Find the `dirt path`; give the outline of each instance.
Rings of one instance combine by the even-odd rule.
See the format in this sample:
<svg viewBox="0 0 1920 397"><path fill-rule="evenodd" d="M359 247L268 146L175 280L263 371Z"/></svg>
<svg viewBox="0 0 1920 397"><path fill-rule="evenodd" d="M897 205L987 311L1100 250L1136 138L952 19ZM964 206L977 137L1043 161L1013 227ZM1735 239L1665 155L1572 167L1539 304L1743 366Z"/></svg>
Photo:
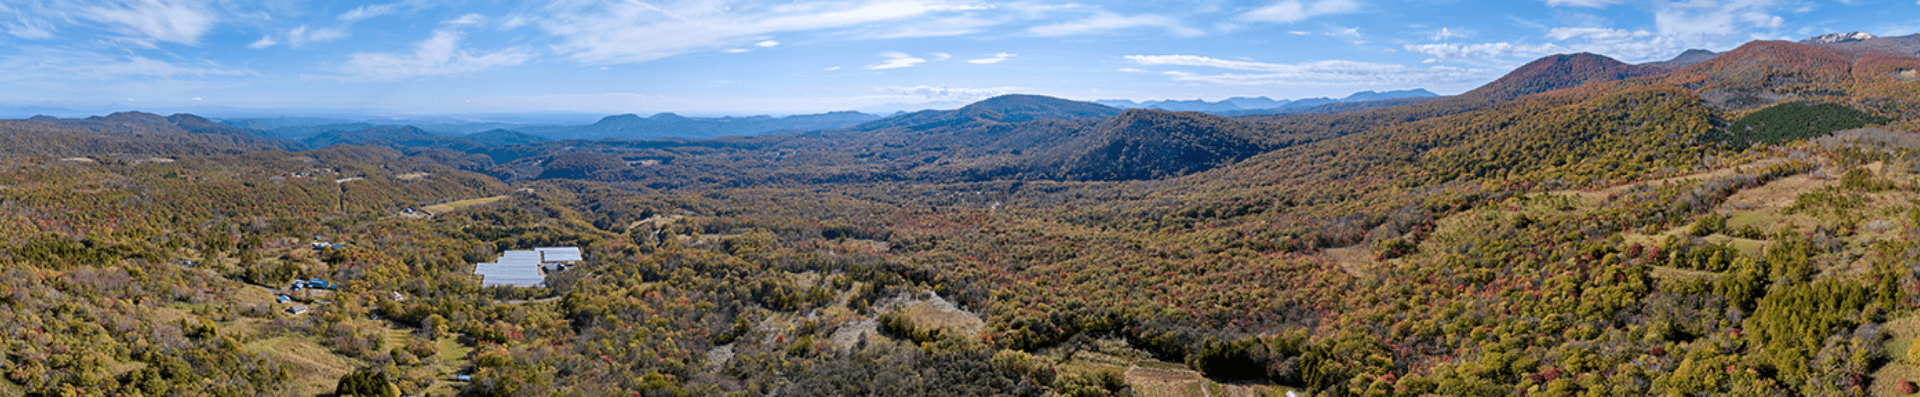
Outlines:
<svg viewBox="0 0 1920 397"><path fill-rule="evenodd" d="M563 296L555 296L553 297L541 298L528 300L524 299L508 300L494 300L494 303L499 304L513 304L536 303L551 302L563 298Z"/></svg>

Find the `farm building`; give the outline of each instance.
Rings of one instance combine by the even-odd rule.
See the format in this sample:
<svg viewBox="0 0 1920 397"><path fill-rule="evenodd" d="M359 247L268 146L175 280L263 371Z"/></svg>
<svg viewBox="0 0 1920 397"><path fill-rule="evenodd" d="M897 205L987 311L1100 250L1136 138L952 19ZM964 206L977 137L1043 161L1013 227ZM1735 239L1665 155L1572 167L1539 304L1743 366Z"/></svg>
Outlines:
<svg viewBox="0 0 1920 397"><path fill-rule="evenodd" d="M534 250L540 254L542 263L561 263L566 264L577 263L583 261L581 250L577 247L539 247Z"/></svg>
<svg viewBox="0 0 1920 397"><path fill-rule="evenodd" d="M508 285L526 287L540 286L544 284L544 277L540 270L540 255L535 251L505 251L495 263L476 263L475 274L480 275L484 286Z"/></svg>
<svg viewBox="0 0 1920 397"><path fill-rule="evenodd" d="M557 271L582 261L581 250L577 247L541 247L528 251L505 251L495 263L476 263L475 274L482 276L483 286L507 285L526 287L539 286L545 284L543 271Z"/></svg>
<svg viewBox="0 0 1920 397"><path fill-rule="evenodd" d="M298 315L303 314L309 311L308 306L301 304L296 304L287 309L287 312L293 315Z"/></svg>

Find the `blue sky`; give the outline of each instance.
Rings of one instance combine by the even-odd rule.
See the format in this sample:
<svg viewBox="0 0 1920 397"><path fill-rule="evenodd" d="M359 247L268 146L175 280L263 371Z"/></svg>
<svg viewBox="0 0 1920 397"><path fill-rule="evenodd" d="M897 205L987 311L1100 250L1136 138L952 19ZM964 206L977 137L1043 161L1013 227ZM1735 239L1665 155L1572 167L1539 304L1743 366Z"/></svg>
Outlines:
<svg viewBox="0 0 1920 397"><path fill-rule="evenodd" d="M561 111L589 113L784 114L972 101L1003 93L1033 93L1076 99L1222 99L1233 96L1340 97L1356 91L1424 88L1444 94L1462 93L1540 55L1586 51L1634 62L1667 59L1691 47L1723 51L1755 39L1798 39L1830 32L1864 31L1882 36L1920 32L1920 4L1914 0L1870 1L1712 0L1672 1L1591 0L1427 1L1339 0L1172 0L1120 2L919 0L753 1L564 0L533 2L410 0L395 2L350 2L182 0L3 0L0 8L0 105L80 108L173 109L219 112L330 109L374 114L415 115Z"/></svg>

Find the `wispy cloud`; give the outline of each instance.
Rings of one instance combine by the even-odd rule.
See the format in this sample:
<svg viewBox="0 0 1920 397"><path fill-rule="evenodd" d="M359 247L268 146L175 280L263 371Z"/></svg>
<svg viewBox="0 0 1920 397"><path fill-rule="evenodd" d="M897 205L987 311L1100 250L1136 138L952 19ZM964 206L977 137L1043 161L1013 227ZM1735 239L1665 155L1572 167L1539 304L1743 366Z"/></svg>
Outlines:
<svg viewBox="0 0 1920 397"><path fill-rule="evenodd" d="M671 3L660 7L641 1L556 1L536 13L518 17L560 41L553 49L575 60L592 64L639 62L663 58L703 49L744 45L776 33L867 27L876 24L901 23L906 21L981 8L968 3L938 0L859 0L834 2L758 3L712 2Z"/></svg>
<svg viewBox="0 0 1920 397"><path fill-rule="evenodd" d="M897 52L886 52L879 55L886 60L881 63L864 67L870 70L881 70L910 67L928 61L924 59L911 56L905 53Z"/></svg>
<svg viewBox="0 0 1920 397"><path fill-rule="evenodd" d="M979 64L991 64L1001 62L1017 55L1016 54L1001 52L993 55L987 58L973 59L967 61L968 63Z"/></svg>
<svg viewBox="0 0 1920 397"><path fill-rule="evenodd" d="M248 45L249 48L254 49L260 49L270 47L279 43L270 35L268 36L264 36Z"/></svg>
<svg viewBox="0 0 1920 397"><path fill-rule="evenodd" d="M888 90L901 95L911 96L933 101L974 101L1010 93L1017 89L1013 87L983 88L969 88L919 85L912 87L884 87Z"/></svg>
<svg viewBox="0 0 1920 397"><path fill-rule="evenodd" d="M1490 70L1439 66L1421 68L1402 65L1335 60L1287 64L1229 60L1193 55L1128 55L1125 59L1144 65L1205 67L1258 73L1201 74L1179 71L1162 72L1175 80L1228 85L1307 86L1368 86L1434 84L1450 84L1482 80L1491 76Z"/></svg>
<svg viewBox="0 0 1920 397"><path fill-rule="evenodd" d="M951 54L945 53L936 52L928 54L934 57L933 58L932 61L944 61L952 58Z"/></svg>
<svg viewBox="0 0 1920 397"><path fill-rule="evenodd" d="M1731 36L1740 34L1753 28L1774 29L1781 27L1785 21L1783 17L1773 14L1773 9L1785 5L1779 0L1727 0L1723 1L1697 0L1682 3L1674 2L1656 2L1655 25L1661 34L1675 36Z"/></svg>
<svg viewBox="0 0 1920 397"><path fill-rule="evenodd" d="M349 55L345 71L355 80L374 81L394 81L422 77L472 73L498 67L522 64L532 57L530 52L520 48L510 48L493 52L481 52L464 49L459 45L466 33L461 29L477 22L477 15L470 14L444 23L441 27L434 30L432 36L415 44L411 51L395 53L363 52Z"/></svg>
<svg viewBox="0 0 1920 397"><path fill-rule="evenodd" d="M1445 27L1441 27L1433 36L1429 37L1431 41L1444 41L1453 38L1464 38L1469 37L1474 33L1466 29L1457 30Z"/></svg>
<svg viewBox="0 0 1920 397"><path fill-rule="evenodd" d="M14 4L0 3L0 28L9 34L26 39L42 40L54 38L57 30L53 23L45 18L52 11L46 9L43 5L36 3Z"/></svg>
<svg viewBox="0 0 1920 397"><path fill-rule="evenodd" d="M105 25L110 29L126 36L130 40L147 46L155 42L169 42L197 46L201 37L213 28L219 19L208 2L193 0L121 0L83 8L79 16Z"/></svg>
<svg viewBox="0 0 1920 397"><path fill-rule="evenodd" d="M389 4L382 4L364 5L348 11L337 16L336 19L343 22L355 22L389 14L399 8L400 3L391 3Z"/></svg>
<svg viewBox="0 0 1920 397"><path fill-rule="evenodd" d="M303 25L288 31L285 35L286 41L289 46L297 48L305 46L309 44L333 41L349 37L351 34L349 29L344 26L334 26L313 28Z"/></svg>
<svg viewBox="0 0 1920 397"><path fill-rule="evenodd" d="M1106 12L1099 12L1090 17L1072 22L1032 27L1027 31L1033 35L1049 37L1106 33L1139 28L1160 28L1175 36L1189 37L1202 35L1206 32L1185 25L1175 18L1163 15L1139 15L1127 16Z"/></svg>
<svg viewBox="0 0 1920 397"><path fill-rule="evenodd" d="M1427 55L1431 57L1422 61L1427 63L1465 60L1496 59L1514 57L1532 57L1566 51L1566 48L1550 44L1519 44L1507 42L1491 43L1455 44L1449 43L1427 44L1411 44L1404 46L1409 51Z"/></svg>
<svg viewBox="0 0 1920 397"><path fill-rule="evenodd" d="M167 79L254 75L253 71L205 61L180 63L134 55L112 55L68 49L60 49L41 47L16 48L17 53L0 59L0 70L8 70L0 80L85 80L108 81L126 78L156 78Z"/></svg>
<svg viewBox="0 0 1920 397"><path fill-rule="evenodd" d="M1606 55L1630 62L1653 60L1671 56L1686 49L1711 46L1714 41L1706 36L1685 36L1663 35L1644 30L1628 30L1601 28L1563 28L1551 28L1544 37L1549 43L1525 43L1511 42L1410 44L1403 46L1409 51L1430 56L1423 62L1476 61L1495 61L1519 58L1532 58L1559 53L1588 52Z"/></svg>
<svg viewBox="0 0 1920 397"><path fill-rule="evenodd" d="M1603 8L1611 5L1620 3L1622 0L1544 0L1550 6L1570 6L1596 8Z"/></svg>
<svg viewBox="0 0 1920 397"><path fill-rule="evenodd" d="M1362 33L1358 27L1351 27L1329 26L1326 35L1341 39L1357 45L1367 43L1366 36Z"/></svg>
<svg viewBox="0 0 1920 397"><path fill-rule="evenodd" d="M755 43L754 42L754 46L764 48L772 47L780 45L781 43L777 41L771 40L765 40Z"/></svg>
<svg viewBox="0 0 1920 397"><path fill-rule="evenodd" d="M1360 11L1362 7L1359 3L1353 0L1284 0L1268 6L1256 9L1241 15L1241 19L1256 21L1280 23L1293 23L1320 16L1351 13Z"/></svg>

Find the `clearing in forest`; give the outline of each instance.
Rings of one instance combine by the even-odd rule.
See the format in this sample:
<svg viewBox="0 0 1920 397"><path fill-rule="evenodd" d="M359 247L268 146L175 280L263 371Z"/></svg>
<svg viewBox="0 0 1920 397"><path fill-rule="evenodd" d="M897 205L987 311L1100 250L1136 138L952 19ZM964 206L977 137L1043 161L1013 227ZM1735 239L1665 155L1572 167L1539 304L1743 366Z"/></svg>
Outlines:
<svg viewBox="0 0 1920 397"><path fill-rule="evenodd" d="M1217 383L1182 365L1160 362L1154 364L1132 366L1124 374L1125 381L1133 390L1135 396L1146 397L1243 397L1284 396L1286 391L1291 389L1272 385L1231 383Z"/></svg>
<svg viewBox="0 0 1920 397"><path fill-rule="evenodd" d="M465 208L497 202L509 198L508 195L496 196L456 201L426 206L421 209L432 214L441 214Z"/></svg>
<svg viewBox="0 0 1920 397"><path fill-rule="evenodd" d="M1369 274L1369 270L1377 266L1376 256L1365 244L1344 247L1324 249L1325 254L1340 266L1343 271L1355 278L1364 278Z"/></svg>
<svg viewBox="0 0 1920 397"><path fill-rule="evenodd" d="M1882 343L1885 348L1889 359L1888 363L1873 373L1870 377L1875 380L1870 388L1871 396L1903 396L1910 395L1898 393L1896 389L1897 382L1903 380L1920 382L1920 357L1909 355L1910 349L1920 338L1920 316L1909 316L1885 322L1883 329L1891 337Z"/></svg>

